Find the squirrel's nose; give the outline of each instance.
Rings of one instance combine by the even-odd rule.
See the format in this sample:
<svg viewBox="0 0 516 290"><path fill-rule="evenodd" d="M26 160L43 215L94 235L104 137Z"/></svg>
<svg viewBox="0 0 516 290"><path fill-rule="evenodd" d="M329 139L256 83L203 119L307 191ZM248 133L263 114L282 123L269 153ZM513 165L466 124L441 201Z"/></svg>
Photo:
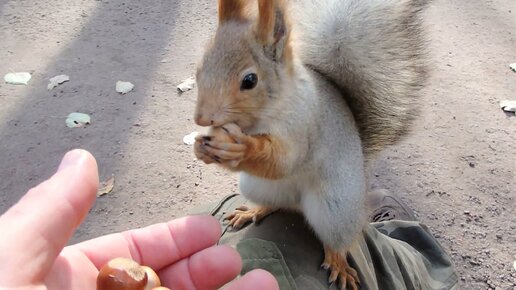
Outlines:
<svg viewBox="0 0 516 290"><path fill-rule="evenodd" d="M197 114L195 118L195 121L197 125L206 127L207 126L211 126L213 124L213 120L211 118L207 118L201 114Z"/></svg>

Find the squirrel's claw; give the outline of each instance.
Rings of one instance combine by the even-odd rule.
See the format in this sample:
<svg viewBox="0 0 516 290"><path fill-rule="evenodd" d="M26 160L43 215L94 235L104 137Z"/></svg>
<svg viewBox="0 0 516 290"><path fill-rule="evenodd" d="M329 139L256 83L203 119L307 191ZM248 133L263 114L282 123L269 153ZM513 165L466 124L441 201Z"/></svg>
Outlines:
<svg viewBox="0 0 516 290"><path fill-rule="evenodd" d="M330 285L334 284L339 279L340 289L345 290L348 284L352 290L358 290L360 283L356 270L351 267L348 263L346 259L346 255L339 252L333 250L326 246L325 247L325 260L321 266L322 268L330 271L329 277L328 281Z"/></svg>
<svg viewBox="0 0 516 290"><path fill-rule="evenodd" d="M222 162L237 161L242 161L244 157L245 153L245 146L240 144L223 143L211 142L205 142L205 150L212 156L218 157Z"/></svg>
<svg viewBox="0 0 516 290"><path fill-rule="evenodd" d="M237 209L236 211L224 217L225 220L229 220L229 225L235 229L237 230L241 228L247 224L248 223L253 222L253 212L249 210L239 210Z"/></svg>
<svg viewBox="0 0 516 290"><path fill-rule="evenodd" d="M224 217L224 220L229 220L229 225L236 229L240 229L248 223L252 222L257 223L261 220L266 216L274 212L276 210L271 208L265 207L258 207L250 209L244 206L238 208L232 213Z"/></svg>
<svg viewBox="0 0 516 290"><path fill-rule="evenodd" d="M248 151L248 145L247 143L251 137L244 134L238 125L230 123L218 128L213 129L210 135L197 135L194 147L196 157L208 164L216 162L230 169L237 169L238 167L244 160Z"/></svg>
<svg viewBox="0 0 516 290"><path fill-rule="evenodd" d="M248 151L248 145L245 143L250 136L245 135L237 125L233 124L228 124L223 127L222 126L223 134L227 134L227 138L219 138L216 136L208 140L202 139L205 151L213 158L217 160L218 159L223 166L233 169L238 167L245 158Z"/></svg>
<svg viewBox="0 0 516 290"><path fill-rule="evenodd" d="M201 160L207 164L215 163L219 163L222 161L217 156L213 156L208 153L210 152L207 152L206 147L202 141L197 140L194 145L194 153L197 159Z"/></svg>

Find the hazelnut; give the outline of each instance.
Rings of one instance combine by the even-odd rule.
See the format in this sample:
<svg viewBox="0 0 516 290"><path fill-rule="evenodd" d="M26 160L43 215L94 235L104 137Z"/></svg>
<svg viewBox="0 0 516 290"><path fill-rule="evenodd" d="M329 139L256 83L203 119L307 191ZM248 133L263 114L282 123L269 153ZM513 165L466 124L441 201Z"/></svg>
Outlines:
<svg viewBox="0 0 516 290"><path fill-rule="evenodd" d="M151 290L154 288L161 286L160 281L156 273L149 267L139 265L138 263L130 259L124 258L116 258L109 261L99 272L97 279L97 290Z"/></svg>
<svg viewBox="0 0 516 290"><path fill-rule="evenodd" d="M216 140L219 142L231 143L235 143L235 141L228 133L225 128L219 127L211 127L208 134L210 136L214 136L215 140Z"/></svg>
<svg viewBox="0 0 516 290"><path fill-rule="evenodd" d="M161 286L161 282L158 276L154 270L147 266L140 266L143 268L147 275L148 280L145 288L143 289L146 290L152 290L160 286Z"/></svg>

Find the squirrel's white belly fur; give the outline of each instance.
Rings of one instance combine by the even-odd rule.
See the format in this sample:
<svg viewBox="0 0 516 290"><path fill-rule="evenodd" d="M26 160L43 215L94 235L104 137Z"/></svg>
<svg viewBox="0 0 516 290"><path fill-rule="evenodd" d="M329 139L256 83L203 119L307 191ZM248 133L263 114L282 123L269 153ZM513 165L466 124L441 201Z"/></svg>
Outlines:
<svg viewBox="0 0 516 290"><path fill-rule="evenodd" d="M240 191L246 198L260 205L276 208L294 209L298 209L302 195L298 189L300 180L292 176L278 180L265 179L244 173L240 173Z"/></svg>
<svg viewBox="0 0 516 290"><path fill-rule="evenodd" d="M286 137L284 140L294 140L285 145L293 160L302 160L293 164L285 176L277 180L265 179L244 173L240 174L240 189L242 194L252 202L266 207L301 210L314 230L326 244L336 249L348 247L356 235L364 226L364 204L366 187L364 166L361 142L352 115L343 98L331 85L315 73L306 71L300 77L305 87L293 91L304 93L294 98L282 98L282 100L296 100L285 104L280 102L274 104L275 108L289 107L282 119L285 122L295 122L303 124L294 127L303 129L298 131L286 131L281 129L293 126L286 126L276 119L271 122L264 121L257 127L253 129L253 133L268 133ZM311 144L317 151L302 145ZM326 124L323 128L313 124ZM303 141L307 137L311 142Z"/></svg>

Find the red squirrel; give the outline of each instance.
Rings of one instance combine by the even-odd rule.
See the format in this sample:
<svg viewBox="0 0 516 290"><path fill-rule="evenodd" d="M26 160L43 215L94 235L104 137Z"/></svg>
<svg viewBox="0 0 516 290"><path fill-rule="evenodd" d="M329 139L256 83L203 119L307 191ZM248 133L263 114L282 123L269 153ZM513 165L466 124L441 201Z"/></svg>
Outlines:
<svg viewBox="0 0 516 290"><path fill-rule="evenodd" d="M421 24L421 13L426 1L410 0L296 0L219 0L219 24L215 36L207 48L197 72L198 96L195 121L199 125L213 128L208 134L198 136L194 148L197 158L208 164L214 163L240 173L240 190L245 197L259 206L252 209L240 209L228 216L231 225L238 228L250 221L256 222L278 209L292 209L302 212L324 246L325 258L322 267L330 270L329 283L340 280L341 288L359 289L358 273L347 262L346 253L366 224L366 168L376 152L396 142L408 131L416 110L415 103L426 78L425 52Z"/></svg>

